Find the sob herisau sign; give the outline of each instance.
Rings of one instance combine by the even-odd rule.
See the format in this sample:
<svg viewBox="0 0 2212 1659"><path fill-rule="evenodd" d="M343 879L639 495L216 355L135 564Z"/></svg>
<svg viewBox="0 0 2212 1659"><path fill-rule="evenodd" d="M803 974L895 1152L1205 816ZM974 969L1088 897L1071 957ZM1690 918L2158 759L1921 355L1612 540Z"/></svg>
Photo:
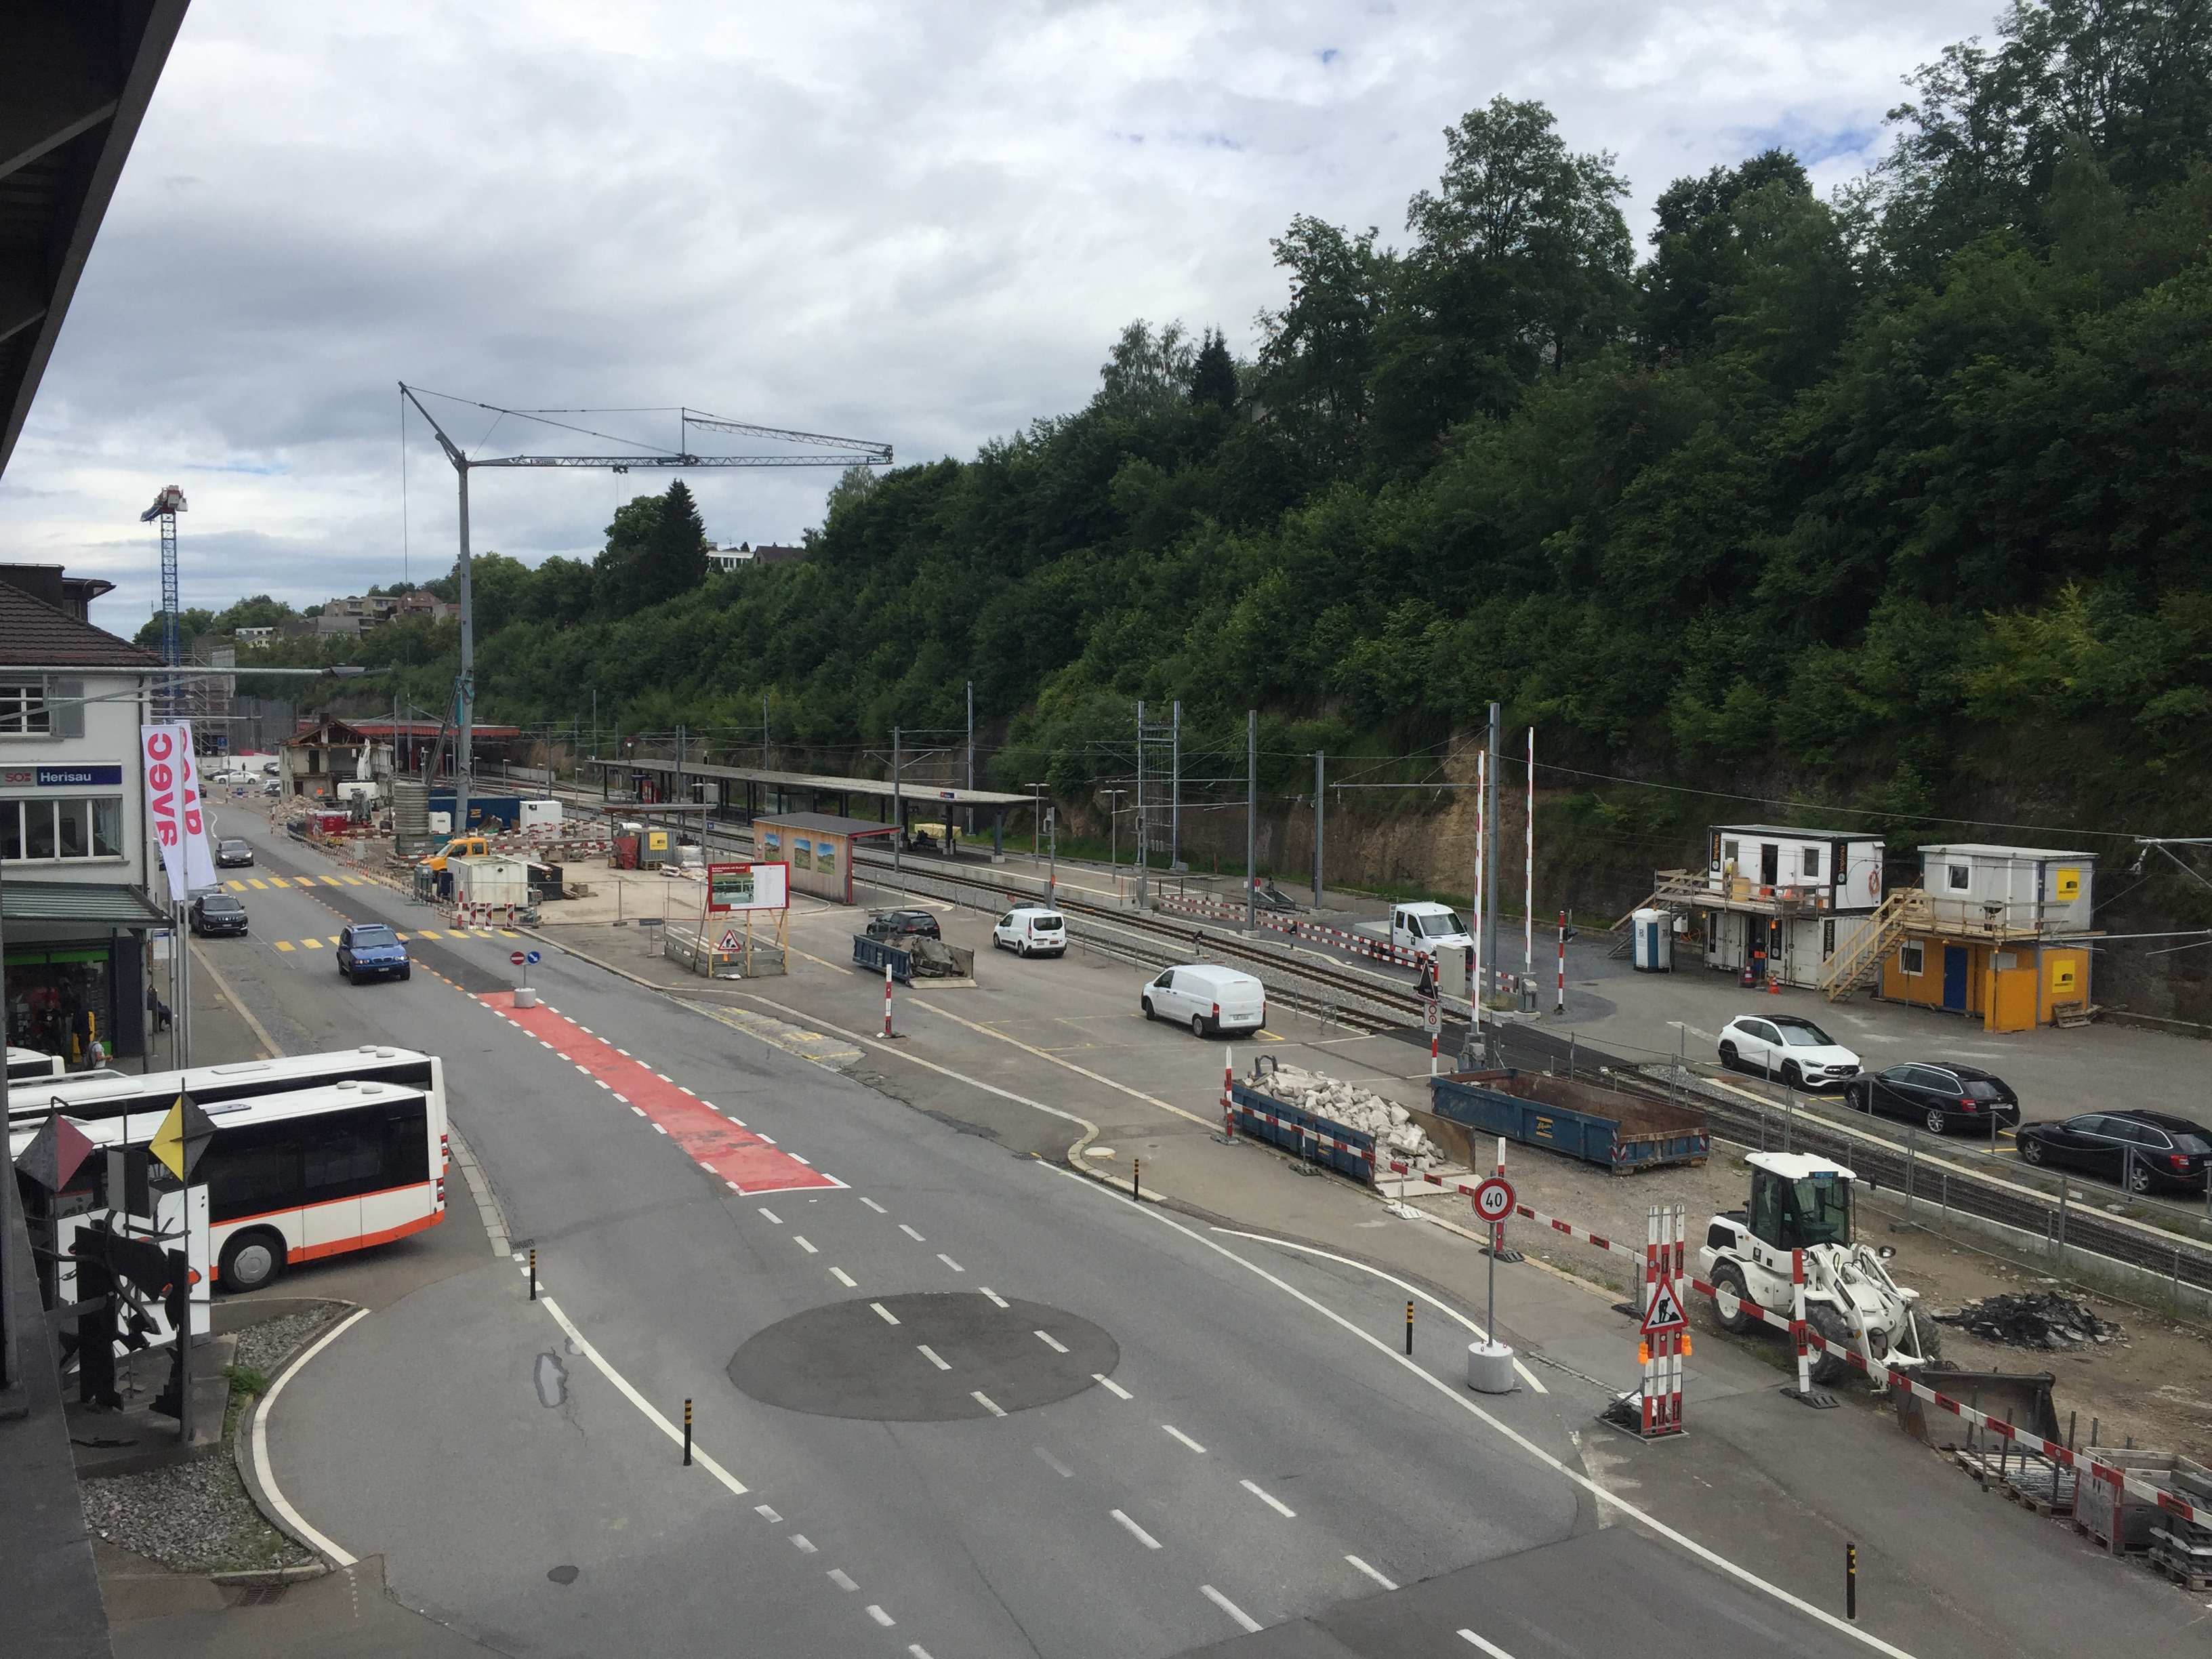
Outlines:
<svg viewBox="0 0 2212 1659"><path fill-rule="evenodd" d="M191 726L187 721L141 726L141 750L150 828L159 847L173 902L180 902L193 890L215 885L216 878L207 842Z"/></svg>

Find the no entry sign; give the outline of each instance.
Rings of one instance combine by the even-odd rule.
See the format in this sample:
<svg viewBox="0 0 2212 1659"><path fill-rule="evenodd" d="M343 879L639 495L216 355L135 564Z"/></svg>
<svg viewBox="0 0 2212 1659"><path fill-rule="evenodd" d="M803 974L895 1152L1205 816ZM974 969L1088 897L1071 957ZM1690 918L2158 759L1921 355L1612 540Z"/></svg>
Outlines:
<svg viewBox="0 0 2212 1659"><path fill-rule="evenodd" d="M524 951L518 950L510 953L510 964L520 967L525 965L527 958Z"/></svg>

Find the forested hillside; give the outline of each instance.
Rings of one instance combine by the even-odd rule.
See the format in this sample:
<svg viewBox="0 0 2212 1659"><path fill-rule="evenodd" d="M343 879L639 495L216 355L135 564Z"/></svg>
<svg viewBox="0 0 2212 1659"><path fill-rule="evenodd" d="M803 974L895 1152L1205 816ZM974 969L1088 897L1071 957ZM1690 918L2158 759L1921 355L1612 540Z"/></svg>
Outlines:
<svg viewBox="0 0 2212 1659"><path fill-rule="evenodd" d="M1264 710L1280 776L1297 750L1418 757L1503 701L1509 722L1541 729L1548 758L1592 773L1826 803L1877 814L1902 842L1924 833L1926 814L2085 826L2204 828L2207 757L2212 757L2212 11L2197 0L2024 4L1913 77L1880 168L1832 200L1812 191L1799 161L1779 150L1672 183L1646 228L1621 209L1627 183L1536 104L1493 100L1445 134L1440 178L1409 203L1401 232L1293 220L1273 246L1285 287L1249 362L1178 325L1131 324L1089 404L988 445L973 458L848 477L832 495L808 562L688 584L652 575L693 530L664 532L657 498L641 498L611 527L602 568L486 560L477 568L482 708L487 717L567 720L596 687L602 718L634 730L684 720L748 742L770 697L778 743L828 750L882 739L893 724L957 728L969 679L981 714L1012 725L1000 781L1050 778L1072 798L1130 764L1132 702L1181 698L1190 720L1241 747L1243 710ZM409 690L430 708L452 677L451 630L386 629L366 645L417 664ZM1632 787L1586 784L1591 811L1656 823ZM1422 776L1429 763L1411 758L1375 776Z"/></svg>

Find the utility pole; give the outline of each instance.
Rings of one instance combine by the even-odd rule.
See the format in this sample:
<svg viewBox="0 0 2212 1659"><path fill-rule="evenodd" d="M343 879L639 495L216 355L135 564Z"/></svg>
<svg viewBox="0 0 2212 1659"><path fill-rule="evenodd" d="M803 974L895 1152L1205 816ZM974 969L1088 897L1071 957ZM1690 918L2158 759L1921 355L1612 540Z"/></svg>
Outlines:
<svg viewBox="0 0 2212 1659"><path fill-rule="evenodd" d="M769 696L764 693L763 696L763 738L762 769L765 770L772 769L771 763L772 749L770 738Z"/></svg>
<svg viewBox="0 0 2212 1659"><path fill-rule="evenodd" d="M1170 870L1181 870L1185 867L1180 853L1180 777L1182 704L1179 699L1172 703L1171 738Z"/></svg>
<svg viewBox="0 0 2212 1659"><path fill-rule="evenodd" d="M1534 727L1528 728L1527 758L1524 890L1524 969L1522 1001L1526 1008L1533 1004L1534 773L1535 744Z"/></svg>
<svg viewBox="0 0 2212 1659"><path fill-rule="evenodd" d="M1144 792L1144 773L1146 735L1145 703L1140 698L1136 704L1137 726L1136 772L1136 853L1138 876L1137 902L1139 911L1148 908L1148 848L1146 845L1146 804Z"/></svg>
<svg viewBox="0 0 2212 1659"><path fill-rule="evenodd" d="M902 730L895 724L893 753L893 811L896 829L894 839L894 874L902 873L902 844L905 836L905 829L902 789Z"/></svg>
<svg viewBox="0 0 2212 1659"><path fill-rule="evenodd" d="M592 733L591 754L595 763L599 759L599 729L597 690L595 686L592 690Z"/></svg>
<svg viewBox="0 0 2212 1659"><path fill-rule="evenodd" d="M966 746L965 787L971 793L975 787L975 734L974 685L972 679L966 682ZM965 832L971 839L975 831L974 807L971 802L966 809Z"/></svg>
<svg viewBox="0 0 2212 1659"><path fill-rule="evenodd" d="M1314 908L1317 911L1322 908L1324 886L1324 828L1325 755L1318 748L1315 753L1314 840L1312 889Z"/></svg>
<svg viewBox="0 0 2212 1659"><path fill-rule="evenodd" d="M1494 702L1489 705L1486 769L1483 786L1484 820L1489 830L1482 853L1481 885L1485 912L1480 921L1480 957L1487 975L1496 975L1498 960L1497 931L1497 856L1498 836L1498 802L1500 757L1501 705ZM1490 987L1479 988L1480 995L1487 995Z"/></svg>
<svg viewBox="0 0 2212 1659"><path fill-rule="evenodd" d="M1118 800L1127 794L1129 791L1119 789L1104 789L1098 792L1108 797L1109 823L1109 872L1118 871Z"/></svg>
<svg viewBox="0 0 2212 1659"><path fill-rule="evenodd" d="M1249 931L1256 926L1256 710L1248 710L1248 803L1246 890L1247 893L1247 927Z"/></svg>

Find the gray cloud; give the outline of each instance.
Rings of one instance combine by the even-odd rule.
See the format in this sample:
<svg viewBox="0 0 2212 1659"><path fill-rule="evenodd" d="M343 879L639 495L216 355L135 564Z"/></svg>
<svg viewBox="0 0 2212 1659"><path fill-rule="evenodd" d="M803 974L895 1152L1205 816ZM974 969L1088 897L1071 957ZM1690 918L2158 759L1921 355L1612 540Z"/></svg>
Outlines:
<svg viewBox="0 0 2212 1659"><path fill-rule="evenodd" d="M1833 185L1870 161L1903 73L1989 22L1993 0L1525 3L892 6L386 4L368 11L200 0L187 19L0 495L0 555L66 562L123 584L101 613L127 630L154 600L155 544L135 519L162 483L185 486L184 596L212 605L261 588L306 603L401 575L403 544L397 380L522 406L694 405L735 418L890 441L905 461L955 453L1087 398L1107 343L1132 315L1219 325L1249 347L1253 314L1281 297L1266 242L1299 211L1401 235L1406 198L1436 177L1443 126L1497 93L1546 99L1576 147L1617 151L1644 210L1669 179L1783 141ZM612 507L659 477L514 473L475 481L476 545L537 557L593 552ZM719 539L788 540L818 517L829 473L751 471L690 477ZM451 563L453 477L419 436L407 460L407 556L418 579Z"/></svg>

